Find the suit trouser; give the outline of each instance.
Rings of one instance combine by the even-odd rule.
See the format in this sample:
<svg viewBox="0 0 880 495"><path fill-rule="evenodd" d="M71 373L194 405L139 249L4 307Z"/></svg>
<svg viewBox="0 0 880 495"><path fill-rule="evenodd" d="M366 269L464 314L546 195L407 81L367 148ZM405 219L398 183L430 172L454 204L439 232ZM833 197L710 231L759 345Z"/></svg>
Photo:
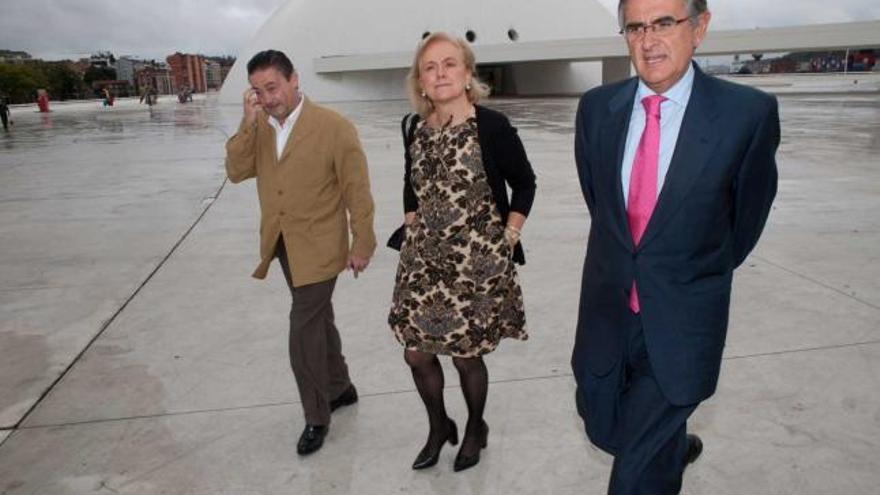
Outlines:
<svg viewBox="0 0 880 495"><path fill-rule="evenodd" d="M614 456L614 460L608 492L613 495L674 495L680 492L687 451L686 421L698 405L677 406L670 403L663 394L654 376L645 342L641 321L638 315L630 314L621 335L625 340L621 347L623 354L615 370L603 377L590 376L588 398L579 397L579 408L593 409L585 412L588 433L598 446Z"/></svg>
<svg viewBox="0 0 880 495"><path fill-rule="evenodd" d="M334 315L331 300L337 277L329 280L297 287L293 287L289 263L283 242L279 240L276 251L292 296L290 317L289 352L291 365L296 381L304 411L306 423L310 425L328 425L330 421L329 401L341 395L351 384L345 359L342 353L340 335L334 323Z"/></svg>
<svg viewBox="0 0 880 495"><path fill-rule="evenodd" d="M8 117L7 113L4 111L0 113L0 120L2 120L2 123L4 131L8 131Z"/></svg>

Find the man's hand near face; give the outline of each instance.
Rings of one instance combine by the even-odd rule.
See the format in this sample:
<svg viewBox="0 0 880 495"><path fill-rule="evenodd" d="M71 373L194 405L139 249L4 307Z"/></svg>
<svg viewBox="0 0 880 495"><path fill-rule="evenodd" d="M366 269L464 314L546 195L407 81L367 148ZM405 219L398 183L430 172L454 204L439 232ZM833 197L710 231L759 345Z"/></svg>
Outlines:
<svg viewBox="0 0 880 495"><path fill-rule="evenodd" d="M259 98L256 92L253 88L248 88L243 95L244 120L246 125L250 126L254 124L262 108L261 104L259 102Z"/></svg>

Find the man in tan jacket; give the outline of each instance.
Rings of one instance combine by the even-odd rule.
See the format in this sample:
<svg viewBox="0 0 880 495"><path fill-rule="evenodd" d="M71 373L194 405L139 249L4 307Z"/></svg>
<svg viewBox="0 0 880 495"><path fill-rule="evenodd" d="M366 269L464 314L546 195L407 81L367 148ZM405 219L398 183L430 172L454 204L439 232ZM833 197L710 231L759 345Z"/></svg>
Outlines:
<svg viewBox="0 0 880 495"><path fill-rule="evenodd" d="M252 276L264 279L271 261L278 258L292 295L289 347L290 358L304 410L306 425L296 447L301 456L321 449L333 409L357 402L357 392L350 380L334 318L331 300L337 275L346 268L352 270L355 276L366 268L376 246L373 228L374 205L370 192L366 159L353 125L337 113L311 102L300 93L298 77L289 59L281 51L267 50L257 54L247 63L250 87L244 94L244 116L238 131L227 143L226 171L230 180L234 183L256 177L261 210L261 262Z"/></svg>

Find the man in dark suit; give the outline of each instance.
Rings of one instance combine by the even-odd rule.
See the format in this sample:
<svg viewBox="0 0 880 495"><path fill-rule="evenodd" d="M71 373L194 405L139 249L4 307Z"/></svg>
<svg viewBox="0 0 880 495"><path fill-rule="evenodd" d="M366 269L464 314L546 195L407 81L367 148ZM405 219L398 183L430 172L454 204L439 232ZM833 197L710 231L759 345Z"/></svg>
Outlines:
<svg viewBox="0 0 880 495"><path fill-rule="evenodd" d="M575 152L580 183L591 217L572 366L577 383L576 403L592 442L615 457L608 492L614 494L678 494L684 468L702 452L702 441L686 431L686 421L699 403L712 395L717 383L727 327L732 275L754 247L763 228L778 184L775 156L780 136L776 98L764 93L707 76L691 61L694 51L705 37L710 17L705 0L620 0L619 9L620 24L638 77L593 89L582 97L577 114Z"/></svg>

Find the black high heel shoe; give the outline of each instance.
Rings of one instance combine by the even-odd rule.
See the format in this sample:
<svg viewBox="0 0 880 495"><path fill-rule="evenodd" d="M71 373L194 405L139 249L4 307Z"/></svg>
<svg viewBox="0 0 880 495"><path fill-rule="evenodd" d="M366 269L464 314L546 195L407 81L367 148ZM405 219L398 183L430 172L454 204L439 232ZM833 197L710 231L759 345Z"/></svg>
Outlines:
<svg viewBox="0 0 880 495"><path fill-rule="evenodd" d="M486 448L489 429L488 425L483 420L482 425L483 429L480 441L480 447L474 455L468 456L462 455L460 450L455 459L453 468L455 472L458 472L472 467L479 463L480 459L480 451Z"/></svg>
<svg viewBox="0 0 880 495"><path fill-rule="evenodd" d="M448 421L448 430L447 434L441 441L435 451L431 449L430 442L426 444L417 456L411 468L417 470L424 469L433 466L438 462L441 449L447 441L454 446L458 444L458 436L457 427L454 421L450 419Z"/></svg>

